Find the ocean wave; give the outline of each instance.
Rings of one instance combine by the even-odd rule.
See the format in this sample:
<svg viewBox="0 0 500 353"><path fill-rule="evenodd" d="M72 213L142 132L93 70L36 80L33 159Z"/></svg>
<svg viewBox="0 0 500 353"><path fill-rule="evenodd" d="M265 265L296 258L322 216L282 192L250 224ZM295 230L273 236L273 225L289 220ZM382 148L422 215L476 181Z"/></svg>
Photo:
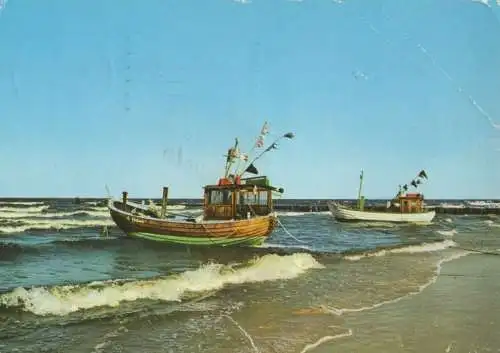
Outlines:
<svg viewBox="0 0 500 353"><path fill-rule="evenodd" d="M50 208L50 206L46 205L42 206L24 207L21 208L19 207L0 207L0 213L21 213L34 214L39 213Z"/></svg>
<svg viewBox="0 0 500 353"><path fill-rule="evenodd" d="M25 206L29 206L44 205L44 202L16 202L0 201L0 205L10 205Z"/></svg>
<svg viewBox="0 0 500 353"><path fill-rule="evenodd" d="M39 249L35 246L28 245L10 242L0 242L0 260L10 261L16 258L22 254L39 254Z"/></svg>
<svg viewBox="0 0 500 353"><path fill-rule="evenodd" d="M105 210L101 211L83 210L75 210L77 211L61 212L48 212L42 213L18 212L12 212L4 213L0 212L0 219L11 219L34 218L59 218L80 216L95 217L101 217L101 218L110 216L109 212Z"/></svg>
<svg viewBox="0 0 500 353"><path fill-rule="evenodd" d="M31 230L61 230L94 227L113 226L116 224L110 219L46 219L42 220L30 219L24 219L14 225L4 225L0 226L0 233L19 233Z"/></svg>
<svg viewBox="0 0 500 353"><path fill-rule="evenodd" d="M485 223L490 227L500 227L500 224L497 223L492 220L485 220L484 223Z"/></svg>
<svg viewBox="0 0 500 353"><path fill-rule="evenodd" d="M454 235L458 234L457 230L453 229L449 230L437 230L436 233L437 233L444 236L449 237L453 237Z"/></svg>
<svg viewBox="0 0 500 353"><path fill-rule="evenodd" d="M122 242L122 237L108 236L101 236L95 235L93 236L83 236L65 237L63 238L59 237L46 240L42 242L31 243L27 244L23 242L7 241L0 242L0 259L6 257L15 257L21 254L38 254L44 251L55 247L83 248L103 248L107 246L113 246L117 244L117 242ZM56 248L55 251L59 251Z"/></svg>
<svg viewBox="0 0 500 353"><path fill-rule="evenodd" d="M49 245L64 246L74 248L87 248L91 247L96 248L103 248L107 246L112 246L117 244L117 242L123 239L120 237L107 236L105 237L81 237L76 237L58 239L45 244Z"/></svg>
<svg viewBox="0 0 500 353"><path fill-rule="evenodd" d="M455 247L457 245L454 241L450 240L446 240L442 241L437 241L430 243L422 242L424 243L413 245L402 245L394 247L379 249L367 252L363 252L360 254L345 255L344 259L351 261L358 261L365 258L373 257L377 257L384 256L388 254L409 253L417 253L430 252L441 251L451 247Z"/></svg>
<svg viewBox="0 0 500 353"><path fill-rule="evenodd" d="M17 307L38 315L66 315L76 311L105 306L114 307L125 301L132 301L143 299L170 301L181 301L190 293L199 293L221 289L227 285L269 281L294 278L311 269L324 268L310 254L296 253L291 255L282 256L270 254L255 258L244 266L240 267L211 263L203 265L197 269L183 272L181 274L152 280L116 281L100 281L82 285L73 285L46 287L35 287L28 289L20 287L0 296L0 306L8 308Z"/></svg>

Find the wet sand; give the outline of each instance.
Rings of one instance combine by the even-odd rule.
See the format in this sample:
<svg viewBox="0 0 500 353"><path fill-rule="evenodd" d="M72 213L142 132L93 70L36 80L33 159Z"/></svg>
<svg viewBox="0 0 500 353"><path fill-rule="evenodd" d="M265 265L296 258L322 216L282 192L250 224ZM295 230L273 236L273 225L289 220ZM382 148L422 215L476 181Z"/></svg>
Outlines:
<svg viewBox="0 0 500 353"><path fill-rule="evenodd" d="M351 330L353 336L335 339L307 351L320 353L333 352L430 352L461 353L500 352L500 280L500 256L470 254L442 265L441 272L436 282L428 287L422 293L371 310L343 315L345 321L343 325L346 330Z"/></svg>

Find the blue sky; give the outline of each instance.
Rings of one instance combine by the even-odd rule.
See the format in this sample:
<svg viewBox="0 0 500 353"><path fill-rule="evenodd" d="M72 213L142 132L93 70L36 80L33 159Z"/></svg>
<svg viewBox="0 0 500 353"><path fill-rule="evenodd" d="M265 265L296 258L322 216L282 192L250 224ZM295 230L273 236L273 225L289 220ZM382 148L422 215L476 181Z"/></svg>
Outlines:
<svg viewBox="0 0 500 353"><path fill-rule="evenodd" d="M65 0L31 1L10 0L0 12L0 147L2 158L0 196L104 196L106 183L116 197L125 188L132 197L160 197L162 185L170 185L170 197L201 197L201 185L215 182L223 171L224 155L237 136L243 146L251 147L264 121L268 120L273 134L295 131L296 136L256 164L276 185L284 187L286 198L356 198L360 168L365 170L365 195L369 198L393 197L398 185L409 182L423 167L430 177L422 189L427 198L500 198L500 131L492 126L500 123L500 6L464 0L372 1L350 0L340 3L329 0L254 0L248 4L227 0L69 1Z"/></svg>

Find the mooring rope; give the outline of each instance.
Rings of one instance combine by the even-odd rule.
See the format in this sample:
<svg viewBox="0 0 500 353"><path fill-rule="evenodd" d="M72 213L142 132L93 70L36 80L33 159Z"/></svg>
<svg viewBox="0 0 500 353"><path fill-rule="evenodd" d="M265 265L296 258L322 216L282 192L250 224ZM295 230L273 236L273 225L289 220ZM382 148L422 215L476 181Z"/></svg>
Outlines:
<svg viewBox="0 0 500 353"><path fill-rule="evenodd" d="M284 225L279 218L276 212L275 213L275 217L277 221L279 226L282 228L286 235L287 235L298 242L305 244L309 244L308 243L304 241L299 239L292 234ZM277 195L277 199L281 199L281 194L279 195Z"/></svg>
<svg viewBox="0 0 500 353"><path fill-rule="evenodd" d="M276 219L279 225L281 226L285 233L293 239L301 243L308 243L304 241L297 238L292 234L288 231L288 230L283 224L277 215L276 214Z"/></svg>

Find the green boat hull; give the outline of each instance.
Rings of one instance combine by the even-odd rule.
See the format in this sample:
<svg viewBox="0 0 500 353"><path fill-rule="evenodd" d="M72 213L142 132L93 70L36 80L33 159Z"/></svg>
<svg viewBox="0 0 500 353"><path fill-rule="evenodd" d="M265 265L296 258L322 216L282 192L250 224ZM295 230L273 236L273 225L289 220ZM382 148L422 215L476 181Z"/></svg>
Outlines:
<svg viewBox="0 0 500 353"><path fill-rule="evenodd" d="M183 236L179 236L138 232L128 233L128 236L172 244L178 244L195 246L197 245L204 246L208 246L212 245L217 246L261 246L267 238L265 236L245 237L205 237Z"/></svg>

